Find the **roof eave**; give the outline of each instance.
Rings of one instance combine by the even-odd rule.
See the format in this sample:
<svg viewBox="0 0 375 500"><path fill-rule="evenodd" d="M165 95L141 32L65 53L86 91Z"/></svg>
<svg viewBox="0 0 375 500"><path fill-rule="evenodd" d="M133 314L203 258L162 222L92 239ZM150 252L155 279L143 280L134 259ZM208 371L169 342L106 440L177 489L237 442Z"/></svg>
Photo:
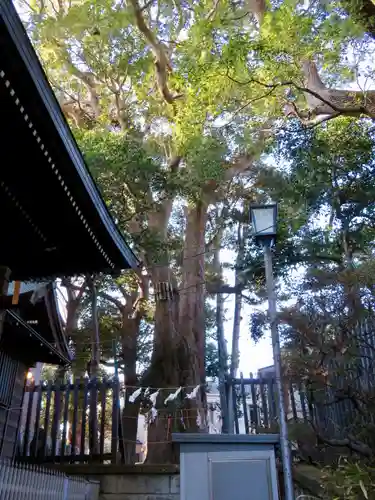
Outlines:
<svg viewBox="0 0 375 500"><path fill-rule="evenodd" d="M72 360L65 356L62 352L47 341L30 325L25 322L18 314L11 310L7 308L6 314L15 320L32 335L36 339L41 343L41 346L47 347L56 357L60 359L63 365L70 365Z"/></svg>
<svg viewBox="0 0 375 500"><path fill-rule="evenodd" d="M55 95L52 90L39 60L33 48L22 23L11 1L0 2L0 13L14 42L39 93L45 107L47 111L53 119L62 142L71 159L73 165L93 203L102 222L106 230L111 237L113 242L126 262L121 269L129 268L136 269L139 265L139 261L129 246L128 246L109 212L91 175L86 166L82 155L65 118Z"/></svg>

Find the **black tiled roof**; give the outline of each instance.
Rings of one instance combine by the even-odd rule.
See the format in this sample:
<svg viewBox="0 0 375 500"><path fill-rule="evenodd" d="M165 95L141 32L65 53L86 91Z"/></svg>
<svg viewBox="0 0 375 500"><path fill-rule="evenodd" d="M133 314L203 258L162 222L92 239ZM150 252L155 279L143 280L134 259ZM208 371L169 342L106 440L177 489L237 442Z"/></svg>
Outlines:
<svg viewBox="0 0 375 500"><path fill-rule="evenodd" d="M3 118L0 122L1 145L0 192L0 211L7 216L2 218L2 235L8 244L0 246L0 265L7 266L12 270L12 280L41 280L52 277L102 272L114 273L120 270L137 266L137 259L112 219L95 183L86 166L84 160L17 13L10 0L2 0L0 4L0 94Z"/></svg>

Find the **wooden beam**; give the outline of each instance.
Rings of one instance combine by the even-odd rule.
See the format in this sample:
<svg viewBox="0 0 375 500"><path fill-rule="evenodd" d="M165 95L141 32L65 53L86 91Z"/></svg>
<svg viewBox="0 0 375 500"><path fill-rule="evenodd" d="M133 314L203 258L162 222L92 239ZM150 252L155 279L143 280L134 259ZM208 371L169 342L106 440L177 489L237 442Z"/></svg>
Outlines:
<svg viewBox="0 0 375 500"><path fill-rule="evenodd" d="M14 290L12 298L12 305L18 305L21 286L21 281L15 281L14 284Z"/></svg>

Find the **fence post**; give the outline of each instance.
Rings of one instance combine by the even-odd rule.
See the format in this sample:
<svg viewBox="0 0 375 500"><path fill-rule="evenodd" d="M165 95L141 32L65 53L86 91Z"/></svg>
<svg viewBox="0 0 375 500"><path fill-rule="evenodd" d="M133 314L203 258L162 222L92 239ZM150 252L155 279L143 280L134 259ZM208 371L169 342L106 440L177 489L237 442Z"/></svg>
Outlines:
<svg viewBox="0 0 375 500"><path fill-rule="evenodd" d="M0 499L3 495L2 494L3 488L5 491L5 475L7 467L7 463L6 459L2 459L0 455Z"/></svg>
<svg viewBox="0 0 375 500"><path fill-rule="evenodd" d="M89 500L90 498L91 490L91 486L90 482L86 480L85 487L85 494L84 498L85 500Z"/></svg>
<svg viewBox="0 0 375 500"><path fill-rule="evenodd" d="M229 375L227 378L228 390L227 409L228 407L227 416L227 433L229 434L233 434L234 432L234 388L233 386L234 382L233 378Z"/></svg>
<svg viewBox="0 0 375 500"><path fill-rule="evenodd" d="M115 376L113 380L112 409L112 432L111 453L112 457L111 458L111 463L117 463L117 458L119 434L119 415L120 411L119 406L119 387L118 380Z"/></svg>
<svg viewBox="0 0 375 500"><path fill-rule="evenodd" d="M69 477L65 476L64 476L63 493L62 500L68 500L69 481Z"/></svg>

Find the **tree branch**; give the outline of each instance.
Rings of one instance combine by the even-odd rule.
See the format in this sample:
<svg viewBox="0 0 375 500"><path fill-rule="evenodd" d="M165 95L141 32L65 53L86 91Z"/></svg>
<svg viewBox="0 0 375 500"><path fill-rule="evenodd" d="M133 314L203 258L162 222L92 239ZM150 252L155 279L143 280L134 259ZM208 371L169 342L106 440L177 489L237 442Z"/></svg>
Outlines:
<svg viewBox="0 0 375 500"><path fill-rule="evenodd" d="M293 81L286 81L273 84L266 83L253 78L243 82L236 80L227 73L226 77L232 81L240 85L247 85L253 83L257 84L265 88L275 90L282 87L292 87L308 96L310 96L314 99L307 99L309 107L311 108L307 118L314 116L321 115L343 114L351 116L357 116L363 114L375 119L375 91L369 92L371 99L369 99L370 106L369 108L363 105L355 106L339 106L336 102L348 101L352 105L359 97L366 101L366 98L361 91L351 91L331 89L324 86L315 72L313 74L312 67L313 63L309 63L310 73L314 75L314 78L311 77L310 84L312 79L319 88L319 92L307 86L302 86ZM307 67L305 62L304 68L305 76L306 76L309 83L309 78L307 75ZM289 110L293 104L289 102Z"/></svg>
<svg viewBox="0 0 375 500"><path fill-rule="evenodd" d="M65 278L61 280L61 286L65 287L67 291L68 295L68 300L74 300L78 302L82 299L83 294L85 291L87 287L87 280L85 279L82 284L81 286L75 285L70 281L66 278ZM78 292L75 296L72 292L74 291Z"/></svg>
<svg viewBox="0 0 375 500"><path fill-rule="evenodd" d="M234 177L243 173L250 169L258 159L263 150L266 139L272 135L272 128L264 128L272 123L271 119L267 121L264 125L263 123L263 128L258 131L257 132L259 135L257 140L252 146L252 152L249 154L243 155L237 158L233 163L231 167L227 168L224 177L224 181L231 181Z"/></svg>
<svg viewBox="0 0 375 500"><path fill-rule="evenodd" d="M246 288L244 284L238 284L234 286L229 285L221 283L209 282L205 282L206 292L209 294L237 294L241 292Z"/></svg>
<svg viewBox="0 0 375 500"><path fill-rule="evenodd" d="M346 447L353 451L358 453L366 457L372 457L373 453L370 447L364 443L356 440L353 436L350 435L346 438L340 439L328 438L322 435L312 421L309 422L319 440L328 445L334 447Z"/></svg>
<svg viewBox="0 0 375 500"><path fill-rule="evenodd" d="M64 61L66 68L70 74L81 81L85 87L89 95L90 103L94 118L98 118L100 114L99 97L96 89L96 85L95 76L90 72L85 72L78 69L73 63L70 55L67 49L63 43L59 40L55 40L55 44L60 54L61 59Z"/></svg>
<svg viewBox="0 0 375 500"><path fill-rule="evenodd" d="M310 109L310 113L315 116L322 115L343 114L351 116L366 115L375 120L375 90L365 93L358 91L331 89L327 88L323 83L318 74L316 66L312 61L306 60L302 62L302 67L307 83L306 87L302 87L292 82L284 82L275 86L263 85L269 88L280 86L292 86L298 90L304 92ZM370 34L375 38L375 4L370 0L342 0L343 5L356 21L361 23ZM267 6L264 0L248 0L249 9L255 16L261 25ZM359 102L361 105L355 106L352 105Z"/></svg>
<svg viewBox="0 0 375 500"><path fill-rule="evenodd" d="M127 303L131 300L131 294L127 292L124 286L120 284L117 284L118 287L122 295Z"/></svg>
<svg viewBox="0 0 375 500"><path fill-rule="evenodd" d="M144 6L140 8L141 12L142 12L148 9L154 2L154 0L148 0L150 1L146 2Z"/></svg>
<svg viewBox="0 0 375 500"><path fill-rule="evenodd" d="M229 122L227 122L224 124L216 128L222 128L226 127L231 124L234 120L235 117L242 111L250 105L269 96L270 95L277 89L273 88L267 92L248 101L232 113L232 117Z"/></svg>
<svg viewBox="0 0 375 500"><path fill-rule="evenodd" d="M209 21L215 18L220 1L221 0L214 0L214 4L212 8L208 14L207 13L206 20Z"/></svg>
<svg viewBox="0 0 375 500"><path fill-rule="evenodd" d="M148 212L148 224L150 229L162 233L163 237L166 237L166 233L169 220L171 215L173 204L175 197L171 195L167 193L162 200L157 206L155 210ZM172 174L176 174L178 170L182 158L179 156L173 156L170 160L168 165L169 169Z"/></svg>
<svg viewBox="0 0 375 500"><path fill-rule="evenodd" d="M363 114L375 119L375 91L368 92L331 89L326 87L319 76L315 63L309 60L304 60L302 66L306 84L306 90L304 90L311 112L315 115L332 114L332 110L336 111L337 113L356 116ZM352 105L357 102L362 104L353 107ZM322 103L327 107L321 105Z"/></svg>
<svg viewBox="0 0 375 500"><path fill-rule="evenodd" d="M177 40L185 24L184 11L183 13L184 9L181 6L181 4L179 0L173 0L174 7L175 7L179 17L179 19L175 34L175 37ZM174 43L172 42L171 42L169 43Z"/></svg>
<svg viewBox="0 0 375 500"><path fill-rule="evenodd" d="M108 301L115 305L119 310L121 312L122 312L125 306L123 305L121 301L110 295L104 292L99 292L98 295Z"/></svg>
<svg viewBox="0 0 375 500"><path fill-rule="evenodd" d="M146 23L143 14L142 9L139 5L138 0L130 0L134 10L137 26L139 30L144 36L149 44L155 58L155 72L156 82L160 93L163 98L168 104L172 104L174 101L182 96L181 94L175 95L172 94L168 86L168 73L173 72L163 44L159 42L154 34Z"/></svg>

